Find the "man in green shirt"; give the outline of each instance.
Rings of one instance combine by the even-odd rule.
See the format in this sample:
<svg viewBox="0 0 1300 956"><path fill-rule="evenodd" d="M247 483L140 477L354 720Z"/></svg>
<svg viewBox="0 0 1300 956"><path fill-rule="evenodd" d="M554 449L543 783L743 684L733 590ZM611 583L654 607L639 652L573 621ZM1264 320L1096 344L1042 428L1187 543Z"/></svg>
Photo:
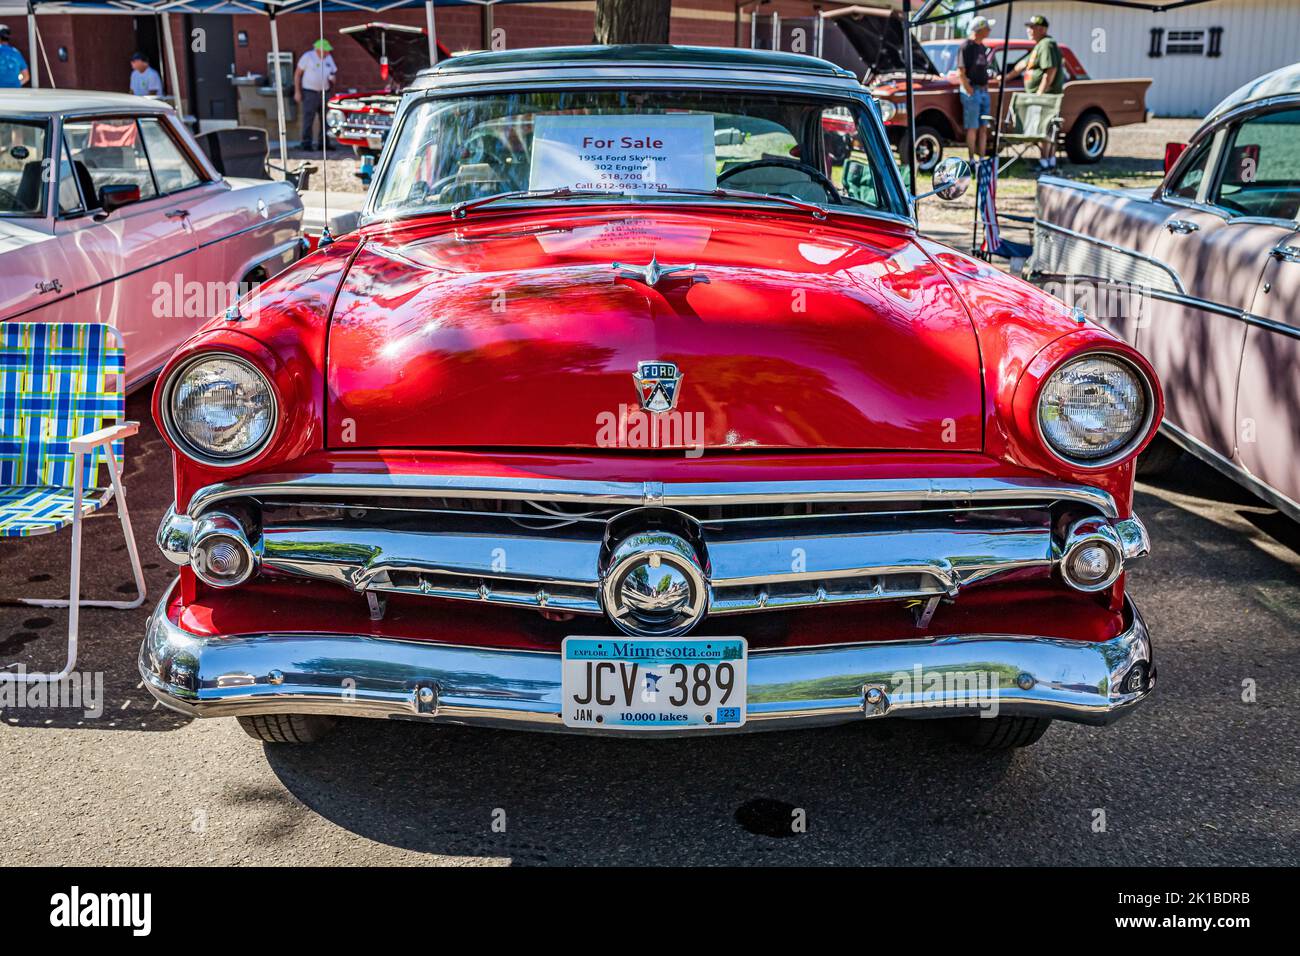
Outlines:
<svg viewBox="0 0 1300 956"><path fill-rule="evenodd" d="M1036 43L1028 55L1020 59L1011 69L1014 74L1024 74L1025 91L1034 94L1061 94L1064 87L1064 75L1061 52L1056 42L1048 33L1048 21L1043 15L1033 15L1025 23L1028 37ZM1039 170L1055 169L1056 165L1054 141L1045 140L1040 143Z"/></svg>

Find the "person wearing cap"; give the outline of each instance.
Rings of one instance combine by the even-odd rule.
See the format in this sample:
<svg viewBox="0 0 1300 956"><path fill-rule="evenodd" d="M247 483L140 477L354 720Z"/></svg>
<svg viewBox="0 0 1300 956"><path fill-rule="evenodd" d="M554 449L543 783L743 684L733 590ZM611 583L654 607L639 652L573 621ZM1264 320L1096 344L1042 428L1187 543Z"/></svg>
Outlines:
<svg viewBox="0 0 1300 956"><path fill-rule="evenodd" d="M150 96L161 97L163 92L163 86L160 74L152 68L146 56L140 52L134 52L130 60L132 70L129 81L129 89L132 94L138 96Z"/></svg>
<svg viewBox="0 0 1300 956"><path fill-rule="evenodd" d="M959 96L961 103L966 142L972 159L982 157L986 151L988 128L988 114L992 108L988 89L990 50L984 43L991 30L990 22L982 16L976 16L969 25L969 35L959 48L958 69L960 88Z"/></svg>
<svg viewBox="0 0 1300 956"><path fill-rule="evenodd" d="M0 88L22 88L30 79L30 73L26 62L21 52L10 43L10 31L7 25L0 24Z"/></svg>
<svg viewBox="0 0 1300 956"><path fill-rule="evenodd" d="M321 148L315 141L314 127L317 119L321 120L321 137L325 137L323 106L337 69L330 53L332 46L328 40L318 39L313 45L313 49L303 54L298 61L294 75L294 100L300 104L302 113L300 149L312 150Z"/></svg>
<svg viewBox="0 0 1300 956"><path fill-rule="evenodd" d="M1012 67L1012 73L1024 75L1025 91L1034 94L1059 94L1063 92L1064 84L1063 60L1058 44L1048 33L1048 21L1043 15L1033 15L1025 23L1028 36L1035 44L1030 52ZM1039 170L1056 168L1055 141L1043 140L1040 144Z"/></svg>

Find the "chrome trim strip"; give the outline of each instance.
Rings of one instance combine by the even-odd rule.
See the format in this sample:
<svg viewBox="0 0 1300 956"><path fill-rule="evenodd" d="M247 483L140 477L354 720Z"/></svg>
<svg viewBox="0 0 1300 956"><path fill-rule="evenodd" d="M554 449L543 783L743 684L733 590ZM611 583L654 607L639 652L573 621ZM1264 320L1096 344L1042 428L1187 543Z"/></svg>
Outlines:
<svg viewBox="0 0 1300 956"><path fill-rule="evenodd" d="M1035 225L1106 249L1117 254L1129 256L1143 261L1167 273L1180 293L1186 293L1186 288L1178 272L1166 263L1154 257L1127 247L1110 243L1099 239L1035 217Z"/></svg>
<svg viewBox="0 0 1300 956"><path fill-rule="evenodd" d="M137 664L146 687L163 705L190 716L209 717L286 713L408 719L563 732L559 652L485 648L343 634L272 633L202 637L184 631L169 620L170 588L151 616ZM783 729L888 716L923 718L964 716L997 706L997 713L1041 716L1088 724L1107 724L1123 716L1149 696L1156 683L1149 635L1139 612L1126 598L1124 631L1109 641L1095 643L1029 635L970 634L925 640L750 650L747 724L738 730ZM906 689L899 676L917 672L987 674L996 682L991 690L959 685ZM1137 663L1147 667L1146 689L1126 693L1123 681ZM867 706L867 691L884 695Z"/></svg>
<svg viewBox="0 0 1300 956"><path fill-rule="evenodd" d="M229 498L298 495L332 497L363 495L555 501L599 505L680 507L692 506L779 503L783 501L822 502L920 501L948 503L958 507L967 503L1008 499L1045 502L1068 500L1083 504L1112 519L1119 515L1112 495L1098 488L1035 478L932 478L801 481L668 483L470 476L367 474L270 475L250 476L204 487L191 496L189 514L193 518Z"/></svg>

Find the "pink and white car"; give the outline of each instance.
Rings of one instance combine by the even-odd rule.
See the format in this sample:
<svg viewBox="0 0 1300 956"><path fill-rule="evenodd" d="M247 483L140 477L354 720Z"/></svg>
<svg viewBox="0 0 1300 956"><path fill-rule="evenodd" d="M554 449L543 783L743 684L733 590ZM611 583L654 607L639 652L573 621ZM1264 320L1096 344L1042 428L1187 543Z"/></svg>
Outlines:
<svg viewBox="0 0 1300 956"><path fill-rule="evenodd" d="M52 90L0 90L0 321L101 321L117 326L125 339L128 388L148 380L182 341L246 290L288 266L301 254L302 203L292 185L280 181L222 178L165 102L119 94Z"/></svg>

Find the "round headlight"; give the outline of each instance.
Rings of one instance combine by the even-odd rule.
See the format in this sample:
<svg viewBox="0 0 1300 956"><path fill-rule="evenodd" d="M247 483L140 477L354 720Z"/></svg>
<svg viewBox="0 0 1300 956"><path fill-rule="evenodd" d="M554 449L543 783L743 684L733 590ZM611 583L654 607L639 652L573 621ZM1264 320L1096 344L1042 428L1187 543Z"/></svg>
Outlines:
<svg viewBox="0 0 1300 956"><path fill-rule="evenodd" d="M1038 404L1038 418L1043 439L1056 454L1074 463L1094 467L1110 464L1126 455L1149 427L1153 404L1146 378L1126 361L1112 355L1089 355L1068 362L1050 376L1042 388Z"/></svg>
<svg viewBox="0 0 1300 956"><path fill-rule="evenodd" d="M208 355L183 366L173 377L168 389L166 407L173 436L193 457L219 464L233 464L250 457L263 447L272 433L276 412L272 390L266 378L248 362L228 355Z"/></svg>
<svg viewBox="0 0 1300 956"><path fill-rule="evenodd" d="M326 111L326 124L332 130L339 128L343 125L344 117L342 110L330 109Z"/></svg>
<svg viewBox="0 0 1300 956"><path fill-rule="evenodd" d="M876 99L882 123L887 123L895 116L898 111L897 107L891 100L883 99Z"/></svg>

